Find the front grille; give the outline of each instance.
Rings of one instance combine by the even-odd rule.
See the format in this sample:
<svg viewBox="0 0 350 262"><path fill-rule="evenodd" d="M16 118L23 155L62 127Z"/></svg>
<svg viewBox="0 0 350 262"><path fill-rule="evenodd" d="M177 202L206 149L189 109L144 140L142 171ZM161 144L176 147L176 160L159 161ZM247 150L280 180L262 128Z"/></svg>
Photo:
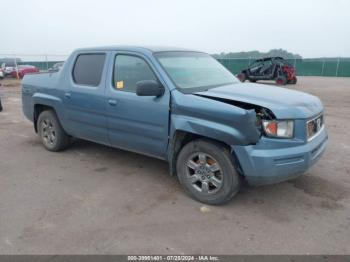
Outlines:
<svg viewBox="0 0 350 262"><path fill-rule="evenodd" d="M308 121L306 126L307 136L308 140L310 140L314 137L320 132L324 125L324 120L323 115L320 115L315 118Z"/></svg>

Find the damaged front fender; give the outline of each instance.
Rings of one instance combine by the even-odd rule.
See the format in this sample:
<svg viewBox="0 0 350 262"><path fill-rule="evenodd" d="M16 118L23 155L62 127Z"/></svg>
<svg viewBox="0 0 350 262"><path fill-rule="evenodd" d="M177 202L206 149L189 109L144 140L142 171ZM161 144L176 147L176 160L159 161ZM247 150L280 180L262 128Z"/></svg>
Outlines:
<svg viewBox="0 0 350 262"><path fill-rule="evenodd" d="M173 137L174 133L179 130L191 133L221 141L229 145L247 145L254 144L259 140L261 135L258 127L257 126L257 118L255 110L249 109L249 110L208 98L190 94L186 95L183 94L179 95L176 90L173 93L173 98L171 110L171 137Z"/></svg>

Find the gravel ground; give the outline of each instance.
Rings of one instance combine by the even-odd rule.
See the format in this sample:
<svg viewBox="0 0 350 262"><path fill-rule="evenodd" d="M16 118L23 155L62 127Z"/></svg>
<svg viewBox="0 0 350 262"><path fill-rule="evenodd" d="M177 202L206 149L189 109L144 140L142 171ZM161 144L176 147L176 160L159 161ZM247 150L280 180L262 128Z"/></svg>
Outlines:
<svg viewBox="0 0 350 262"><path fill-rule="evenodd" d="M326 108L326 123L329 133L329 143L323 158L304 175L295 180L276 185L255 188L246 186L228 205L216 207L206 207L185 195L175 177L168 176L168 165L164 162L144 156L79 140L68 151L52 154L44 149L34 132L31 123L26 120L21 112L21 102L19 84L16 80L2 80L0 90L4 109L0 116L0 254L9 254L181 254L207 253L222 254L350 254L350 131L350 78L330 78L300 77L297 85L288 87L320 96Z"/></svg>

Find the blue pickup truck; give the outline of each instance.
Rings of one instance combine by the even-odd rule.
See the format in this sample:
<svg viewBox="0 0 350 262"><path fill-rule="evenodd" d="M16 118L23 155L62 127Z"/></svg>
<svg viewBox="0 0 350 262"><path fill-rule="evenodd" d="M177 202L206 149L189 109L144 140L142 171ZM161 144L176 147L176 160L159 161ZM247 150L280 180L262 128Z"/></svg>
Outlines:
<svg viewBox="0 0 350 262"><path fill-rule="evenodd" d="M325 149L328 134L324 128L323 105L317 97L304 93L273 86L250 83L242 83L224 67L208 54L179 48L114 46L108 47L79 49L74 51L59 71L54 72L26 75L22 82L23 113L33 124L45 148L51 151L61 151L70 145L72 138L78 138L155 157L169 162L170 174L177 176L185 191L194 198L207 204L221 204L231 199L239 190L243 179L252 185L272 184L294 178L302 174L319 159Z"/></svg>

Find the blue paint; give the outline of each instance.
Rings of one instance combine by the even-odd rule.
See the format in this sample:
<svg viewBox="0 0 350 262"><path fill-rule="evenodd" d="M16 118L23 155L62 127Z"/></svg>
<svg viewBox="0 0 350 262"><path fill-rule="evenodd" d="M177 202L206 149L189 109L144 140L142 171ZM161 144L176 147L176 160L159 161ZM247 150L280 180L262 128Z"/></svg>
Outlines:
<svg viewBox="0 0 350 262"><path fill-rule="evenodd" d="M279 182L302 174L319 159L325 149L327 134L325 128L313 140L308 142L306 136L306 122L323 112L323 105L317 97L308 94L279 87L255 84L234 83L187 94L177 88L153 53L164 51L186 51L176 48L117 47L80 49L73 52L60 72L56 72L27 75L23 78L22 97L24 114L29 120L34 121L34 105L44 105L52 107L56 112L62 126L69 135L103 144L152 156L169 161L173 158L172 143L176 132L182 131L213 139L227 144L236 156L243 174L251 184L263 184ZM138 56L147 62L160 82L165 88L165 92L161 97L139 96L134 93L116 90L112 82L114 59L117 54L126 54ZM254 110L243 109L234 103L224 103L221 99L251 104L271 110L277 119L293 119L295 122L293 139L266 138L256 126L256 114ZM100 83L97 87L77 85L72 78L72 72L77 55L84 53L104 53L106 57Z"/></svg>

